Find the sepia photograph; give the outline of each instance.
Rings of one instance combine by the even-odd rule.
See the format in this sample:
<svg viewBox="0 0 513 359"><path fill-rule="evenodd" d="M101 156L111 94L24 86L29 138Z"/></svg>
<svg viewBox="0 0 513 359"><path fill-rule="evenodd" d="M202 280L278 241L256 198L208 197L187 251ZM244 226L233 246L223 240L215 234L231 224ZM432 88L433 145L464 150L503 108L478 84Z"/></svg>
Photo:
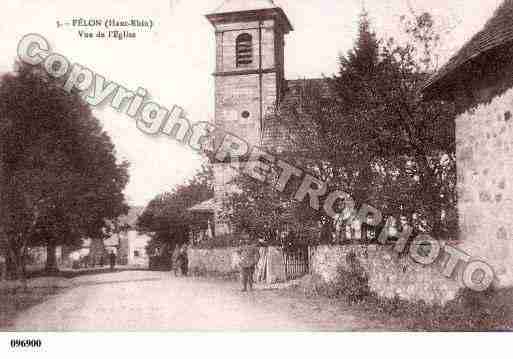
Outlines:
<svg viewBox="0 0 513 359"><path fill-rule="evenodd" d="M124 333L133 332L188 333L418 333L421 339L432 333L503 333L513 330L513 0L108 0L2 0L0 10L0 160L0 328L10 352L44 348L43 333Z"/></svg>

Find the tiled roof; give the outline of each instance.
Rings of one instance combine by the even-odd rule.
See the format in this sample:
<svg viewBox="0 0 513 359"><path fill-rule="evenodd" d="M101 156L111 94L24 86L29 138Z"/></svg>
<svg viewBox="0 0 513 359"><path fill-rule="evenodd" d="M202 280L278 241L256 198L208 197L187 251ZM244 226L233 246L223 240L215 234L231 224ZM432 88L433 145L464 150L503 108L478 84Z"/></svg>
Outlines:
<svg viewBox="0 0 513 359"><path fill-rule="evenodd" d="M212 198L208 200L198 204L188 209L188 211L193 212L205 212L210 213L215 212L218 208L219 210L219 206L215 200L215 198Z"/></svg>
<svg viewBox="0 0 513 359"><path fill-rule="evenodd" d="M256 10L265 9L271 9L277 7L272 0L226 0L213 12L218 14L225 13L236 12Z"/></svg>
<svg viewBox="0 0 513 359"><path fill-rule="evenodd" d="M495 11L494 15L486 24L483 30L472 37L455 56L450 59L448 63L429 79L423 88L423 91L428 91L433 88L438 86L445 81L448 76L456 72L463 65L483 54L498 47L505 45L513 41L513 0L505 0L499 8Z"/></svg>
<svg viewBox="0 0 513 359"><path fill-rule="evenodd" d="M321 91L321 95L328 97L331 93L331 89L329 84L328 79L322 78L315 79L308 79L286 80L286 88L284 96L283 103L291 103L297 101L301 99L302 94L308 86L313 86L317 88Z"/></svg>
<svg viewBox="0 0 513 359"><path fill-rule="evenodd" d="M305 129L298 127L305 124L297 124L297 128L291 129L295 122L276 118L275 114L268 114L264 120L261 143L263 147L279 152L283 150L288 151L300 151L301 149L294 147L292 135L303 134L307 136L315 135L314 133L304 134ZM299 80L290 80L286 81L286 86L280 106L279 112L287 112L290 108L300 109L304 94L310 88L318 89L322 97L330 97L331 91L329 83L327 79L301 79Z"/></svg>

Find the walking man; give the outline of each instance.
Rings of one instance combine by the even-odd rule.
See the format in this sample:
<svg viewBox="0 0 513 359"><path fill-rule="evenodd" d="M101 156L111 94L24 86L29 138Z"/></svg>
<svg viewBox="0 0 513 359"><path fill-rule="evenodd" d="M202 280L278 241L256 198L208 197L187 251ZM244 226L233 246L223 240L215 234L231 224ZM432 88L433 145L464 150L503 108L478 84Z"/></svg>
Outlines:
<svg viewBox="0 0 513 359"><path fill-rule="evenodd" d="M109 255L110 267L111 270L114 270L116 260L116 256L114 252L115 251L111 251Z"/></svg>
<svg viewBox="0 0 513 359"><path fill-rule="evenodd" d="M184 245L177 247L173 254L174 259L172 259L175 276L177 276L179 271L181 272L182 276L187 276L188 274L188 263L187 246L185 245Z"/></svg>
<svg viewBox="0 0 513 359"><path fill-rule="evenodd" d="M187 276L188 274L188 261L187 246L185 245L183 245L181 249L181 255L180 253L181 261L180 260L181 267L181 271L183 276Z"/></svg>
<svg viewBox="0 0 513 359"><path fill-rule="evenodd" d="M251 240L246 240L241 247L237 251L238 256L239 254L240 261L241 279L243 288L242 289L243 293L247 291L249 284L249 290L252 291L253 289L253 278L256 266L260 258L259 249L255 242L249 241Z"/></svg>

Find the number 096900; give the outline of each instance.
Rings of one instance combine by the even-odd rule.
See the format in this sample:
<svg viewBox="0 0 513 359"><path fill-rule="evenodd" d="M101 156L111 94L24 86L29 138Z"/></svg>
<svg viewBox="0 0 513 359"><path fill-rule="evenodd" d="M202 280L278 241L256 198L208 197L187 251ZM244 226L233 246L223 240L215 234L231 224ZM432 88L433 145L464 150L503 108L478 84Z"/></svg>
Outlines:
<svg viewBox="0 0 513 359"><path fill-rule="evenodd" d="M40 348L42 344L41 340L39 339L11 339L10 344L11 348Z"/></svg>

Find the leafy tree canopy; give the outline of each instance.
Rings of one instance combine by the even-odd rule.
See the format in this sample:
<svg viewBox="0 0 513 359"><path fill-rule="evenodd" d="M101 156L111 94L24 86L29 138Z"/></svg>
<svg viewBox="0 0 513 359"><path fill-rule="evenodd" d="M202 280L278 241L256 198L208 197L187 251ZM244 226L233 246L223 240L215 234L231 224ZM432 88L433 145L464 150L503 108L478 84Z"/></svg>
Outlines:
<svg viewBox="0 0 513 359"><path fill-rule="evenodd" d="M204 224L205 218L187 210L193 206L214 197L213 184L213 172L211 166L203 166L199 173L191 180L186 184L177 186L173 191L157 195L148 205L143 213L139 218L137 226L139 231L152 235L152 245L166 244L172 249L178 244L186 243L192 226Z"/></svg>
<svg viewBox="0 0 513 359"><path fill-rule="evenodd" d="M62 82L51 77L41 68L25 65L18 65L17 71L2 76L0 87L0 202L1 209L0 224L7 238L11 254L19 260L29 245L45 245L52 249L57 245L79 245L83 237L100 238L106 235L105 230L107 224L128 210L122 191L128 182L128 162L117 163L113 144L83 99L76 93L69 93L64 90ZM49 265L54 267L54 253L49 252Z"/></svg>

